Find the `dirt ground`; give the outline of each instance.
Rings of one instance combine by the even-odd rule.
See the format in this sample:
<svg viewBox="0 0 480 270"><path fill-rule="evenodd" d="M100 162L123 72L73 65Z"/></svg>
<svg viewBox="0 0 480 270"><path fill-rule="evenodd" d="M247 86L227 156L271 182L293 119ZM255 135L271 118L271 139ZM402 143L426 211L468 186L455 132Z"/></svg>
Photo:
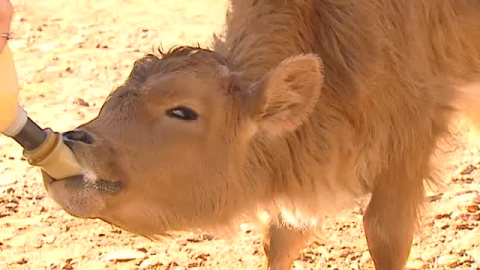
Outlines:
<svg viewBox="0 0 480 270"><path fill-rule="evenodd" d="M51 127L58 131L68 130L94 117L106 96L126 78L135 59L154 51L160 44L165 48L178 44L195 44L208 45L213 33L221 30L227 5L225 0L154 1L140 0L81 0L75 1L55 0L13 1L16 11L13 29L19 38L10 42L15 58L21 86L21 103L35 121L43 127ZM260 229L245 224L238 229L239 234L230 240L208 232L201 234L181 233L170 241L155 243L97 220L84 220L71 217L48 197L41 181L38 169L31 167L22 157L22 149L9 138L0 136L0 269L226 269L258 269L263 263ZM409 269L480 269L480 173L480 163L474 160L478 153L475 147L459 144L449 160L451 176L444 176L445 189L429 193L430 198L419 233L416 237L408 265ZM361 225L363 201L357 206L325 221L322 238L308 246L295 262L295 269L372 269L373 265L368 252Z"/></svg>

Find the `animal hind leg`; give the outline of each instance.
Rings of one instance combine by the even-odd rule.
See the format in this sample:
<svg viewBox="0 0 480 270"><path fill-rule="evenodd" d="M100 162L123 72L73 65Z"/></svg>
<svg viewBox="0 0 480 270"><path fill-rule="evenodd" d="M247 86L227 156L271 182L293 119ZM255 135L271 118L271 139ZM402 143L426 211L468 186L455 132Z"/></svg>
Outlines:
<svg viewBox="0 0 480 270"><path fill-rule="evenodd" d="M300 250L304 248L313 235L313 231L309 229L303 230L291 227L286 224L280 214L278 216L278 220L273 220L269 222L264 235L263 244L265 253L267 257L267 260L265 269L272 270L290 270L295 259L299 254Z"/></svg>
<svg viewBox="0 0 480 270"><path fill-rule="evenodd" d="M423 178L421 173L416 174L411 171L407 174L405 171L412 168L402 168L399 170L391 170L376 181L370 202L364 216L363 222L369 250L377 270L395 270L404 269L406 263L409 256L416 223L418 216L418 209L423 200L424 196Z"/></svg>

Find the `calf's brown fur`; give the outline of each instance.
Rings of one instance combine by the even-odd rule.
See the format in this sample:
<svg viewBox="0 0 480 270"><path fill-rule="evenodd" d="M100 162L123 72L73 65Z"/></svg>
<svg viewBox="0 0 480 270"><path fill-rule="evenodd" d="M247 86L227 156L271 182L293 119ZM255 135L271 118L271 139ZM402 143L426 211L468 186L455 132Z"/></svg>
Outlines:
<svg viewBox="0 0 480 270"><path fill-rule="evenodd" d="M84 168L85 174L81 179L66 179L55 181L45 174L46 189L72 215L102 219L136 233L151 237L173 230L204 228L227 223L239 215L265 209L271 216L265 237L265 249L268 269L289 269L298 253L308 241L324 215L334 213L359 196L371 193L371 199L364 216L364 225L369 249L377 269L402 269L408 259L418 213L424 197L424 182L433 179L432 156L439 140L448 136L448 124L457 113L465 113L475 121L480 92L480 2L473 0L295 0L285 1L263 0L232 0L224 36L215 40L213 51L181 46L168 52L161 59L150 55L137 61L127 82L111 94L97 118L66 135L66 140Z"/></svg>

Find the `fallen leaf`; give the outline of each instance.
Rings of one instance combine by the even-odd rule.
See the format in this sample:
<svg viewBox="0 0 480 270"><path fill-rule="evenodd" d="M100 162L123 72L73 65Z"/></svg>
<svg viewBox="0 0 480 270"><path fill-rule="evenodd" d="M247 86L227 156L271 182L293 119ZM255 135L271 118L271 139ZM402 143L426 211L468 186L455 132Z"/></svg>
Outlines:
<svg viewBox="0 0 480 270"><path fill-rule="evenodd" d="M114 251L107 254L104 259L108 261L128 261L138 259L143 259L147 257L148 256L144 253L139 251L133 250L117 250L119 251Z"/></svg>
<svg viewBox="0 0 480 270"><path fill-rule="evenodd" d="M45 243L50 244L51 244L56 240L56 236L55 235L52 235L44 237L44 239Z"/></svg>
<svg viewBox="0 0 480 270"><path fill-rule="evenodd" d="M194 268L199 266L199 263L195 262L191 263L190 263L186 266L189 268Z"/></svg>
<svg viewBox="0 0 480 270"><path fill-rule="evenodd" d="M164 264L160 262L149 258L142 261L139 266L140 269L144 269L149 268L162 266Z"/></svg>
<svg viewBox="0 0 480 270"><path fill-rule="evenodd" d="M467 211L470 213L476 213L479 209L478 205L469 205L471 206L467 206Z"/></svg>
<svg viewBox="0 0 480 270"><path fill-rule="evenodd" d="M447 266L452 267L458 264L459 260L459 256L450 254L446 255L444 255L438 258L437 260L437 264L440 266Z"/></svg>

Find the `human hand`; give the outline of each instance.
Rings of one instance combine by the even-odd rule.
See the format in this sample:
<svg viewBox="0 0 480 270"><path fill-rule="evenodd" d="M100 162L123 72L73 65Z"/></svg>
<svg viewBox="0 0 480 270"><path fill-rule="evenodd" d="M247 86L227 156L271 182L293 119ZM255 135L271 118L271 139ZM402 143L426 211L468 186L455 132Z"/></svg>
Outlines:
<svg viewBox="0 0 480 270"><path fill-rule="evenodd" d="M9 0L0 0L0 33L7 33L10 31L10 27L14 12L13 6Z"/></svg>
<svg viewBox="0 0 480 270"><path fill-rule="evenodd" d="M0 0L0 34L8 34L10 31L11 22L13 17L14 11L13 6L9 0ZM2 52L7 42L7 38L0 36L0 53Z"/></svg>

